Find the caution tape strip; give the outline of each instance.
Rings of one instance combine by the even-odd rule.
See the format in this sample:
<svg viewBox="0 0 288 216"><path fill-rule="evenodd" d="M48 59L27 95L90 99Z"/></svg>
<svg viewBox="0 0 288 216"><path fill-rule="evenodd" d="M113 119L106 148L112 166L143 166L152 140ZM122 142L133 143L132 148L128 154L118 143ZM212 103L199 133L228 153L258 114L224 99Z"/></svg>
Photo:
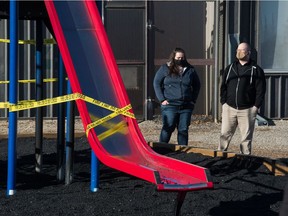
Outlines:
<svg viewBox="0 0 288 216"><path fill-rule="evenodd" d="M60 96L53 98L36 101L28 101L30 102L14 105L10 104L10 108L9 106L10 111L15 112L13 111L18 111L35 108L51 105L72 101L78 99L79 97L76 92L76 94L72 94L68 95Z"/></svg>
<svg viewBox="0 0 288 216"><path fill-rule="evenodd" d="M36 83L36 79L33 79L29 80L20 80L17 82L22 83ZM42 82L54 82L58 81L58 78L47 78L42 80L44 81Z"/></svg>
<svg viewBox="0 0 288 216"><path fill-rule="evenodd" d="M29 80L18 80L19 83L36 83L36 79L31 79ZM43 79L44 84L46 82L54 82L58 81L58 78L45 78L47 79ZM10 81L0 81L0 84L9 84ZM68 80L68 78L65 79Z"/></svg>
<svg viewBox="0 0 288 216"><path fill-rule="evenodd" d="M8 108L9 109L11 105L10 104L9 102L0 102L0 109L3 108ZM35 100L21 100L23 101L18 101L18 105L23 104L30 103L31 102L35 102Z"/></svg>
<svg viewBox="0 0 288 216"><path fill-rule="evenodd" d="M110 122L103 122L105 123L101 124L101 126L107 129L116 128L118 127L116 123ZM93 122L100 119L100 118L95 116L92 114L90 114L90 117L92 121ZM124 130L120 130L117 132L124 134L127 132ZM99 134L98 138L100 136Z"/></svg>
<svg viewBox="0 0 288 216"><path fill-rule="evenodd" d="M128 130L127 125L127 123L123 121L117 124L112 128L104 132L99 135L98 134L98 139L101 141L110 136L116 133L127 134ZM86 135L90 132L85 131L87 132Z"/></svg>
<svg viewBox="0 0 288 216"><path fill-rule="evenodd" d="M130 104L126 106L102 118L94 122L87 125L86 132L86 136L88 136L89 132L92 128L94 128L99 125L121 114L125 115L124 114L124 113L132 108Z"/></svg>
<svg viewBox="0 0 288 216"><path fill-rule="evenodd" d="M86 132L87 137L90 130L94 128L99 125L104 124L111 119L114 118L120 114L131 118L135 118L134 114L128 111L133 108L130 104L122 108L118 108L100 101L96 100L92 98L79 93L74 93L68 95L60 96L53 98L41 100L37 101L33 100L20 101L18 104L14 105L7 102L0 102L0 108L7 108L12 112L41 107L45 106L58 104L60 103L72 101L80 99L98 106L108 110L112 111L112 113L91 123L87 125ZM99 140L102 140L113 134L123 130L125 123L114 125L110 124L111 128L105 132L99 135Z"/></svg>
<svg viewBox="0 0 288 216"><path fill-rule="evenodd" d="M113 106L100 101L96 100L92 98L81 94L80 98L85 101L98 106L114 112L118 112L119 110L119 108ZM124 113L120 113L126 116L131 118L135 118L134 114L129 112L122 112ZM127 105L131 107L128 110L132 108L132 106L131 105Z"/></svg>
<svg viewBox="0 0 288 216"><path fill-rule="evenodd" d="M30 40L18 40L18 44L27 44L34 45L36 44L36 40L32 40L34 39ZM52 38L47 38L49 39L44 39L43 42L43 44L47 45L50 44L57 44L55 40ZM0 42L5 43L10 43L10 39L0 39Z"/></svg>
<svg viewBox="0 0 288 216"><path fill-rule="evenodd" d="M51 105L59 104L60 103L67 102L75 100L80 99L98 106L109 110L115 112L119 112L119 108L113 106L84 95L79 93L75 93L67 95L61 96L60 96L48 99L41 100L37 101L32 101L25 103L21 104L13 105L10 104L10 110L13 111L18 111L40 107ZM133 118L135 118L134 114L129 112L122 112L123 115ZM132 108L130 104L130 109Z"/></svg>
<svg viewBox="0 0 288 216"><path fill-rule="evenodd" d="M10 106L9 102L0 102L0 109L6 109L10 107Z"/></svg>

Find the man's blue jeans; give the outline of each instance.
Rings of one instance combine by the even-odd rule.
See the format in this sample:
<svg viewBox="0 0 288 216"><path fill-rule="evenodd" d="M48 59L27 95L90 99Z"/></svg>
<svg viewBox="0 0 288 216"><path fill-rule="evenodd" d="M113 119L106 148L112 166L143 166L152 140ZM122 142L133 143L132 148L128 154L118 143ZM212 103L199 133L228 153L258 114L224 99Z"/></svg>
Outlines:
<svg viewBox="0 0 288 216"><path fill-rule="evenodd" d="M178 131L177 138L177 140L179 145L187 145L188 143L188 130L190 125L193 108L186 108L186 109L181 106L163 105L161 105L162 119L163 124L160 136L160 142L168 143L170 140L171 136L175 129L176 127Z"/></svg>

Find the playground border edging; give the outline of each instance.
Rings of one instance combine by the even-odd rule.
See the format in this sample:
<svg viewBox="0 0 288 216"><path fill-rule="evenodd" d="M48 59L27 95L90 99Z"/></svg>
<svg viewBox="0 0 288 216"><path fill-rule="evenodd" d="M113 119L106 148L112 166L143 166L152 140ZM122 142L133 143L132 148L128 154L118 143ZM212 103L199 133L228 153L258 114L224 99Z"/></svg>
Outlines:
<svg viewBox="0 0 288 216"><path fill-rule="evenodd" d="M273 159L265 157L262 157L250 155L237 154L233 152L224 152L215 150L196 147L190 146L186 146L174 144L154 142L148 142L149 146L153 148L153 147L164 148L168 149L172 151L179 151L189 153L199 153L206 156L215 157L230 158L234 157L241 158L252 159L256 160L266 166L268 170L272 172L274 176L283 176L288 174L288 166L278 159Z"/></svg>

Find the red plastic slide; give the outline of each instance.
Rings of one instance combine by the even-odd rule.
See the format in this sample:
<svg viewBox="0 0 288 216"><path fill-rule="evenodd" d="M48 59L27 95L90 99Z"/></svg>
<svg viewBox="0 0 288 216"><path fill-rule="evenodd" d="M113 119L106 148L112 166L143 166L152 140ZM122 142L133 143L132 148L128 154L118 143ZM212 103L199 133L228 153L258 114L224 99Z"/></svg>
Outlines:
<svg viewBox="0 0 288 216"><path fill-rule="evenodd" d="M82 95L82 99L76 101L81 118L91 147L101 162L110 167L150 182L156 185L158 190L165 191L188 191L212 188L213 184L209 179L209 171L205 168L177 160L155 153L145 141L136 121L119 71L117 66L96 5L94 1L59 1L45 0L45 4L48 12L55 35L73 91ZM129 41L123 41L123 43L129 43Z"/></svg>

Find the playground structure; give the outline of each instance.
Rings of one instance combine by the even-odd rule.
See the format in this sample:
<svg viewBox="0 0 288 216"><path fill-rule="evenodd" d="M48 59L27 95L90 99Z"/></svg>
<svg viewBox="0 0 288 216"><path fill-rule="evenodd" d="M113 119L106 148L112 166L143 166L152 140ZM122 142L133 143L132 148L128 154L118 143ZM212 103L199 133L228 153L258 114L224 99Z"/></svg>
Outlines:
<svg viewBox="0 0 288 216"><path fill-rule="evenodd" d="M110 167L155 184L158 191L178 191L176 214L178 215L187 191L191 191L212 188L213 184L209 178L209 171L204 168L160 155L154 152L145 141L141 133L134 115L112 52L95 2L91 1L60 1L45 1L46 6L54 32L55 37L61 53L71 87L71 94L54 99L50 104L55 104L75 100L91 147L101 162ZM9 120L14 127L9 127L9 145L8 172L8 180L7 189L8 195L14 194L15 186L15 147L17 130L16 125L17 118L15 114L17 109L40 107L41 101L31 103L26 106L17 105L17 93L13 87L17 81L16 55L17 51L17 26L12 24L17 22L17 15L14 7L17 2L11 0L10 9L10 33L10 71ZM92 156L91 179L91 191L97 191L97 158ZM60 180L63 175L63 169L59 169L57 175ZM67 117L67 122L72 122L73 117L70 112L70 118ZM59 145L59 153L63 154L64 148ZM59 84L63 81L64 77L59 77ZM69 152L74 149L65 149ZM42 106L46 105L42 100ZM57 138L63 141L63 137ZM60 162L63 161L60 155Z"/></svg>

